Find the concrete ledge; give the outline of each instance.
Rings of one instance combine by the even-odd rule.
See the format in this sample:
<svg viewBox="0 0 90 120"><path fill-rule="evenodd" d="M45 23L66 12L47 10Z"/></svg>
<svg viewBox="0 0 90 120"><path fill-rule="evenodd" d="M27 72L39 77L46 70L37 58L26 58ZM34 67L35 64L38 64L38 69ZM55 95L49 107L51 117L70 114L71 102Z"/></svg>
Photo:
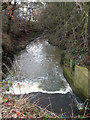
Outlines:
<svg viewBox="0 0 90 120"><path fill-rule="evenodd" d="M77 70L78 68L80 72L81 71L84 75L84 76L88 77L88 69L84 67L76 65L75 68L77 72Z"/></svg>
<svg viewBox="0 0 90 120"><path fill-rule="evenodd" d="M74 86L80 89L81 92L82 90L82 94L87 98L88 98L88 69L87 68L76 65L75 68L75 73L74 82Z"/></svg>
<svg viewBox="0 0 90 120"><path fill-rule="evenodd" d="M88 74L88 69L84 67L76 65L75 66L75 71L72 71L71 64L71 60L70 62L70 66L66 65L66 62L63 66L63 73L65 77L69 83L76 95L77 94L81 99L85 99L89 98L89 85L88 81L89 83Z"/></svg>

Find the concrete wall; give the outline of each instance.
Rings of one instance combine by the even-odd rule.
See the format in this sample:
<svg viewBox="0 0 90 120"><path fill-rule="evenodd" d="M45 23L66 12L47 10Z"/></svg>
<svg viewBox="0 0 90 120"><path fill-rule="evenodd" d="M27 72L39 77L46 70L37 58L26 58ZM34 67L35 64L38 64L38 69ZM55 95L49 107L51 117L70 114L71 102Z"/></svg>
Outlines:
<svg viewBox="0 0 90 120"><path fill-rule="evenodd" d="M88 69L80 66L77 66L76 64L75 69L75 73L74 82L74 86L80 90L83 95L87 98L88 98Z"/></svg>
<svg viewBox="0 0 90 120"><path fill-rule="evenodd" d="M86 99L90 97L89 94L89 90L88 92L89 88L89 82L88 73L88 69L87 68L76 65L75 66L75 71L72 71L72 67L71 69L72 65L72 63L71 65L72 61L66 61L64 65L63 66L63 73L65 77L69 83L75 93L82 99Z"/></svg>

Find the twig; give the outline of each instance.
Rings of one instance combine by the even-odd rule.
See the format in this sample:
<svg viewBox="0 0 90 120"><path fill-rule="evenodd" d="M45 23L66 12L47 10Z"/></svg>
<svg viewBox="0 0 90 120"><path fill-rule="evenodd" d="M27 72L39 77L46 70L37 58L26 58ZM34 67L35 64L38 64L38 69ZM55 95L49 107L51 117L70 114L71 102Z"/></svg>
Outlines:
<svg viewBox="0 0 90 120"><path fill-rule="evenodd" d="M52 110L52 106L51 102L50 97L48 97L50 105L51 111L54 111Z"/></svg>
<svg viewBox="0 0 90 120"><path fill-rule="evenodd" d="M59 118L59 116L58 116L54 113L46 109L45 111L48 113L52 114L53 115L57 118ZM39 106L35 105L35 106L44 111L44 109Z"/></svg>

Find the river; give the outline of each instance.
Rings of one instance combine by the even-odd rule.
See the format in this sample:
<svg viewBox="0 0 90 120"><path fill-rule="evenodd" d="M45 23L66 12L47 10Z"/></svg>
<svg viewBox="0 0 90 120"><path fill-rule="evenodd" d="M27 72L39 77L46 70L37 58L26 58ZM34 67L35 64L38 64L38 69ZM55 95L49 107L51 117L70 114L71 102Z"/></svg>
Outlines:
<svg viewBox="0 0 90 120"><path fill-rule="evenodd" d="M57 47L50 44L49 44L47 40L42 40L42 38L38 38L36 39L28 45L27 46L25 50L21 51L19 55L16 56L16 59L13 66L15 72L7 76L6 80L11 81L13 81L12 87L11 87L9 92L6 93L19 94L26 94L34 92L35 93L39 92L42 97L45 96L45 98L50 98L48 97L55 98L52 102L53 102L54 108L53 106L54 111L59 112L60 112L61 108L59 107L63 107L64 110L66 106L67 106L71 107L69 105L74 97L72 96L75 96L70 86L66 80L63 75L62 69L60 65L60 49ZM77 106L77 102L74 101L76 100L78 99L76 97L74 100L73 106L75 107ZM43 104L44 107L46 104L46 100L44 102L40 102Z"/></svg>
<svg viewBox="0 0 90 120"><path fill-rule="evenodd" d="M57 93L66 93L72 91L72 90L66 80L63 75L62 69L60 65L60 49L58 47L50 45L47 41L38 40L41 38L37 38L36 40L28 45L27 45L26 49L19 54L16 58L15 62L14 63L14 67L17 69L19 69L18 72L14 72L16 73L13 77L10 75L9 74L7 78L8 80L12 79L13 81L13 86L15 94L25 93L36 92L40 92ZM18 82L20 85L20 91L17 84ZM8 92L12 92L11 90ZM16 66L17 64L17 68Z"/></svg>

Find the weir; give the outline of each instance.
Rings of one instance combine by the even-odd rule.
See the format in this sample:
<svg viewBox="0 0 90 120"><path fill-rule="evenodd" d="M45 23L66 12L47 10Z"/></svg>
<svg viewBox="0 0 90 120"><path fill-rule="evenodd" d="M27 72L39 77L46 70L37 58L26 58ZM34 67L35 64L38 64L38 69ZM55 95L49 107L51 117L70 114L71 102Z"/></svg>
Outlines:
<svg viewBox="0 0 90 120"><path fill-rule="evenodd" d="M67 106L70 111L71 111L71 109L69 105L73 100L72 104L73 110L74 110L76 114L78 109L77 104L80 104L81 102L79 98L73 93L72 89L63 75L62 69L60 65L60 49L57 47L50 44L45 40L45 42L42 38L38 38L36 39L28 45L27 45L26 49L19 53L21 54L17 55L16 59L14 63L14 73L12 69L12 75L10 74L7 76L6 81L12 81L12 86L7 94L13 94L17 95L24 94L32 94L32 93L36 94L37 92L39 93L38 98L39 96L41 101L38 103L44 107L46 106L44 105L48 105L49 100L48 98L50 97L52 104L52 108L54 112L59 113L61 109L65 110L66 113L66 110ZM48 109L50 109L49 107ZM83 107L82 108L83 110Z"/></svg>

